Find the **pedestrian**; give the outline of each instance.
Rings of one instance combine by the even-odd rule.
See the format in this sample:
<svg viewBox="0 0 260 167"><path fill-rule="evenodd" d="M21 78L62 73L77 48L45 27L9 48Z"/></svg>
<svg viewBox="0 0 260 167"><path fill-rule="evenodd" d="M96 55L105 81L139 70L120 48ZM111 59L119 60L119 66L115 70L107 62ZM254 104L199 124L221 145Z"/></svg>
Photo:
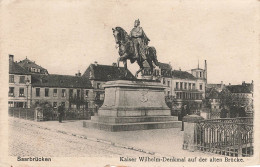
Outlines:
<svg viewBox="0 0 260 167"><path fill-rule="evenodd" d="M62 119L64 115L64 109L63 105L61 105L58 107L58 111L59 123L62 123Z"/></svg>

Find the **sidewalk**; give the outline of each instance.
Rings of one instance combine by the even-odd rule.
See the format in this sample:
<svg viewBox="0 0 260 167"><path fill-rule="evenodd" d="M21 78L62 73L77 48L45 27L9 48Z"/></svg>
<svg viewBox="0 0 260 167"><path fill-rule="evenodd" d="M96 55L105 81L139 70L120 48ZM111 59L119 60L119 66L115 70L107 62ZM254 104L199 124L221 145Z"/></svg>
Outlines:
<svg viewBox="0 0 260 167"><path fill-rule="evenodd" d="M209 154L205 154L200 152L191 152L182 149L183 133L179 128L165 129L144 130L134 131L114 132L110 132L93 129L83 128L83 120L67 121L63 121L63 124L56 121L37 122L10 117L9 116L9 121L17 121L21 123L28 124L44 129L49 130L55 131L78 137L84 138L98 142L103 142L109 144L115 145L117 147L122 147L148 153L152 155L165 156L183 157L205 156L210 156Z"/></svg>

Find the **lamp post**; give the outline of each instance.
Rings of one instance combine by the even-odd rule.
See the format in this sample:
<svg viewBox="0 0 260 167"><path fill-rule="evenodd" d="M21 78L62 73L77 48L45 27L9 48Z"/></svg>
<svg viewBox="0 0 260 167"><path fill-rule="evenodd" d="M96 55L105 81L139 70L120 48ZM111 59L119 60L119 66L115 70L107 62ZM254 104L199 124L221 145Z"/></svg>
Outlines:
<svg viewBox="0 0 260 167"><path fill-rule="evenodd" d="M28 102L28 88L30 84L30 81L27 77L26 84L27 90L27 94L26 98L27 98L26 108L29 108L28 105L29 107Z"/></svg>

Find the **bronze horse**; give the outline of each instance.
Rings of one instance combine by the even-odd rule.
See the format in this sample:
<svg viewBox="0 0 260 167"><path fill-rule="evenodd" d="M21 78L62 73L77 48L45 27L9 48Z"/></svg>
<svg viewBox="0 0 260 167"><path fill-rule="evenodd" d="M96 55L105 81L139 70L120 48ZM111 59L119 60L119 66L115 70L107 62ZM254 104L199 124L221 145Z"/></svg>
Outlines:
<svg viewBox="0 0 260 167"><path fill-rule="evenodd" d="M140 68L136 73L135 76L138 77L138 73L142 71L144 68L143 64L145 60L141 55L140 58L136 59L133 58L135 53L133 41L132 42L131 38L123 28L119 27L114 27L116 28L112 28L113 34L117 45L118 43L119 47L119 56L120 56L117 61L117 65L119 68L119 63L121 60L124 64L124 68L127 69L127 59L129 59L131 63L137 62ZM158 62L156 54L156 49L153 47L148 46L146 53L147 60L146 58L146 60L150 67L151 71L151 75L153 75L154 66L153 63L157 66L159 65Z"/></svg>

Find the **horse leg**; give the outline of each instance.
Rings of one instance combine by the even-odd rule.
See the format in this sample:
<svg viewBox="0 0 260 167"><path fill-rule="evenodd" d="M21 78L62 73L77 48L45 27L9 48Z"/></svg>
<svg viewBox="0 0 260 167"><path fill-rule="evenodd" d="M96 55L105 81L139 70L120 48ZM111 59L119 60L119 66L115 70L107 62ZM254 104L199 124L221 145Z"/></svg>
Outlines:
<svg viewBox="0 0 260 167"><path fill-rule="evenodd" d="M117 60L117 66L119 69L119 65L121 58L120 56Z"/></svg>
<svg viewBox="0 0 260 167"><path fill-rule="evenodd" d="M126 77L128 73L127 66L127 60L125 60L123 61L125 72L125 77Z"/></svg>
<svg viewBox="0 0 260 167"><path fill-rule="evenodd" d="M156 53L156 49L153 47L149 47L149 56L153 62L155 66L153 67L159 66L159 64Z"/></svg>
<svg viewBox="0 0 260 167"><path fill-rule="evenodd" d="M151 76L154 76L154 71L153 60L151 59L147 59L147 61L150 67L151 72Z"/></svg>
<svg viewBox="0 0 260 167"><path fill-rule="evenodd" d="M142 63L138 60L139 61L137 61L140 68L136 73L135 75L136 79L138 77L138 73L142 71L144 68Z"/></svg>

